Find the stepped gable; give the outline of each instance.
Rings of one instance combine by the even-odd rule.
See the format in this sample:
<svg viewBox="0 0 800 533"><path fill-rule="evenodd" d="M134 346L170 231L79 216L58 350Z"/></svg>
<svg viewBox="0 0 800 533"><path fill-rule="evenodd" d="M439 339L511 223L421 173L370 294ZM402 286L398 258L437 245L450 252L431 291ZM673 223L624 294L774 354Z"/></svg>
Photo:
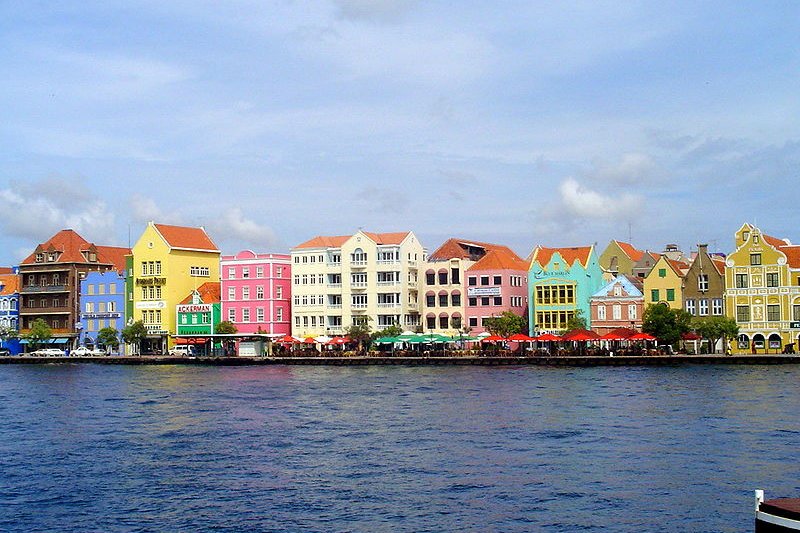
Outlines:
<svg viewBox="0 0 800 533"><path fill-rule="evenodd" d="M631 244L623 241L613 240L619 247L631 260L635 262L641 260L645 252L636 248Z"/></svg>
<svg viewBox="0 0 800 533"><path fill-rule="evenodd" d="M18 274L2 274L0 277L0 284L2 285L2 289L0 289L0 295L9 295L14 294L19 292L20 282L20 278Z"/></svg>
<svg viewBox="0 0 800 533"><path fill-rule="evenodd" d="M202 227L192 227L176 226L161 224L154 224L155 228L171 248L178 249L219 252L217 247Z"/></svg>
<svg viewBox="0 0 800 533"><path fill-rule="evenodd" d="M429 260L436 261L440 261L458 258L465 260L476 260L490 250L496 250L511 254L516 255L509 247L502 245L495 244L456 238L449 238L442 245L429 255ZM482 250L480 254L474 253L478 250Z"/></svg>
<svg viewBox="0 0 800 533"><path fill-rule="evenodd" d="M532 255L531 265L536 261L543 267L549 263L556 252L559 253L566 263L571 266L577 261L585 267L587 266L593 248L592 246L578 247L552 248L537 246Z"/></svg>
<svg viewBox="0 0 800 533"><path fill-rule="evenodd" d="M196 289L203 303L207 304L220 303L221 301L221 289L219 283L211 282L207 282ZM184 305L191 304L193 299L193 294L189 294L185 299L181 301L179 305Z"/></svg>
<svg viewBox="0 0 800 533"><path fill-rule="evenodd" d="M489 250L484 257L479 260L467 269L468 271L477 270L513 270L528 271L530 264L512 252L498 249L496 250Z"/></svg>

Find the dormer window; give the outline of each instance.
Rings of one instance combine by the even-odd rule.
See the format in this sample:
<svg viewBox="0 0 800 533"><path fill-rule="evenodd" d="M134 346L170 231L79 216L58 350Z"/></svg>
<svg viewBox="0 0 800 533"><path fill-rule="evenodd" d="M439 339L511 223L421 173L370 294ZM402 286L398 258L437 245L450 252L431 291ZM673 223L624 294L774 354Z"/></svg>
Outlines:
<svg viewBox="0 0 800 533"><path fill-rule="evenodd" d="M97 260L97 254L94 252L89 252L88 257L89 255L89 261L92 262L96 262Z"/></svg>
<svg viewBox="0 0 800 533"><path fill-rule="evenodd" d="M742 237L743 241L747 241L748 240L750 236L750 232L749 231L745 231L742 233Z"/></svg>
<svg viewBox="0 0 800 533"><path fill-rule="evenodd" d="M53 252L52 252L48 254L48 262L55 262L57 259L57 253Z"/></svg>
<svg viewBox="0 0 800 533"><path fill-rule="evenodd" d="M44 254L42 253L37 253L35 257L35 262L38 263L44 262Z"/></svg>

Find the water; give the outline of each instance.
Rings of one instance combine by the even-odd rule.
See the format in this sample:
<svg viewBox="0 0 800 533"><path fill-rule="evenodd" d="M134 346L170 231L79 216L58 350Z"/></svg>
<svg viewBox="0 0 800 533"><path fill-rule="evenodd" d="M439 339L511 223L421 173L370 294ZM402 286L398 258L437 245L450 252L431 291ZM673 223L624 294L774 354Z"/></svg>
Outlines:
<svg viewBox="0 0 800 533"><path fill-rule="evenodd" d="M112 366L82 365L0 366L0 531L628 531L752 532L752 489L766 488L768 497L800 496L798 449L800 442L800 366L693 366L665 368L299 367L248 367Z"/></svg>

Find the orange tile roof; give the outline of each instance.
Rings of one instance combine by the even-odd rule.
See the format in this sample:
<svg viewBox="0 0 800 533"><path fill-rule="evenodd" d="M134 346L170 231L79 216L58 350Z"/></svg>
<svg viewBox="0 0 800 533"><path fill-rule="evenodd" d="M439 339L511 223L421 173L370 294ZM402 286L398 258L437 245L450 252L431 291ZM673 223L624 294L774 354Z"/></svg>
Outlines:
<svg viewBox="0 0 800 533"><path fill-rule="evenodd" d="M20 280L19 275L15 274L2 274L0 277L0 284L2 284L2 290L0 290L0 295L7 295L14 294L19 292Z"/></svg>
<svg viewBox="0 0 800 533"><path fill-rule="evenodd" d="M171 248L187 249L216 252L220 251L202 227L190 227L176 226L161 224L154 224L154 226Z"/></svg>
<svg viewBox="0 0 800 533"><path fill-rule="evenodd" d="M726 258L722 257L710 255L712 264L720 275L725 274L726 262Z"/></svg>
<svg viewBox="0 0 800 533"><path fill-rule="evenodd" d="M614 242L618 245L621 250L633 261L639 261L643 257L644 253L642 250L635 248L632 244L620 241L615 240Z"/></svg>
<svg viewBox="0 0 800 533"><path fill-rule="evenodd" d="M528 271L530 264L512 252L507 252L503 250L489 250L481 259L467 269L468 271L477 270L513 270Z"/></svg>
<svg viewBox="0 0 800 533"><path fill-rule="evenodd" d="M219 282L207 282L196 289L200 296L202 301L207 304L220 303L221 301L221 290ZM180 305L191 304L193 294L190 293L185 299L180 302Z"/></svg>
<svg viewBox="0 0 800 533"><path fill-rule="evenodd" d="M780 247L780 251L786 255L787 259L787 264L792 268L800 268L800 245L785 245Z"/></svg>
<svg viewBox="0 0 800 533"><path fill-rule="evenodd" d="M0 267L0 275L8 274L12 274L13 272L13 268L11 267Z"/></svg>
<svg viewBox="0 0 800 533"><path fill-rule="evenodd" d="M674 260L667 258L666 259L667 262L675 272L677 274L680 276L683 276L685 272L690 268L690 265L682 261Z"/></svg>
<svg viewBox="0 0 800 533"><path fill-rule="evenodd" d="M481 248L486 251L495 250L510 254L516 255L509 247L502 245L464 239L450 238L443 243L442 245L429 255L429 260L447 260L456 258L469 259L472 257L468 252L468 248L473 247Z"/></svg>
<svg viewBox="0 0 800 533"><path fill-rule="evenodd" d="M294 249L309 248L339 248L353 235L345 236L317 236L294 247ZM396 244L401 244L410 232L404 232L378 233L366 232L362 232L379 245Z"/></svg>
<svg viewBox="0 0 800 533"><path fill-rule="evenodd" d="M578 260L583 266L587 265L593 248L592 246L560 248L550 248L538 246L533 251L531 263L537 262L543 267L549 263L555 253L559 253L568 265L572 265Z"/></svg>
<svg viewBox="0 0 800 533"><path fill-rule="evenodd" d="M108 263L113 264L116 271L121 272L125 270L126 266L126 259L124 257L131 254L131 249L122 247L98 246L97 247L98 260L103 263Z"/></svg>
<svg viewBox="0 0 800 533"><path fill-rule="evenodd" d="M363 232L379 245L400 244L403 242L410 232L406 231L406 232L378 233Z"/></svg>
<svg viewBox="0 0 800 533"><path fill-rule="evenodd" d="M778 248L783 247L789 245L785 240L776 238L762 233L762 238L767 242L774 247Z"/></svg>
<svg viewBox="0 0 800 533"><path fill-rule="evenodd" d="M86 258L80 252L89 248L92 245L72 229L65 229L58 232L48 240L37 246L36 250L21 262L21 264L31 264L35 263L36 253L59 252L58 263L67 263L74 262L83 263L87 262Z"/></svg>

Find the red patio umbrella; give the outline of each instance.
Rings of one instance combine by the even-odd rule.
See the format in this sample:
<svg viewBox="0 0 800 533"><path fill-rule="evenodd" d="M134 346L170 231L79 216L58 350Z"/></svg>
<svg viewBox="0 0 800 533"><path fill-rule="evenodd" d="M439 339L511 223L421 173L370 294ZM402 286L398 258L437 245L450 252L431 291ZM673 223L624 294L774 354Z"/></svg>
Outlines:
<svg viewBox="0 0 800 533"><path fill-rule="evenodd" d="M600 337L596 332L589 330L582 329L578 329L569 332L562 336L562 339L566 341L577 341L581 342L595 340L599 339Z"/></svg>
<svg viewBox="0 0 800 533"><path fill-rule="evenodd" d="M325 343L328 345L341 345L346 344L348 341L349 343L348 339L341 337L334 337Z"/></svg>
<svg viewBox="0 0 800 533"><path fill-rule="evenodd" d="M481 342L499 342L506 341L507 339L503 337L496 335L489 335L491 336L486 337L481 340Z"/></svg>
<svg viewBox="0 0 800 533"><path fill-rule="evenodd" d="M536 341L545 342L557 342L563 340L561 337L549 333L544 334L539 335L533 339Z"/></svg>
<svg viewBox="0 0 800 533"><path fill-rule="evenodd" d="M649 341L653 341L658 340L653 336L642 332L632 336L627 339L628 340L636 341L640 340Z"/></svg>
<svg viewBox="0 0 800 533"><path fill-rule="evenodd" d="M315 344L317 341L312 337L308 337L301 341L305 344Z"/></svg>
<svg viewBox="0 0 800 533"><path fill-rule="evenodd" d="M627 340L630 337L623 336L619 334L612 331L600 337L600 340L617 341Z"/></svg>
<svg viewBox="0 0 800 533"><path fill-rule="evenodd" d="M301 342L296 339L290 335L286 334L288 335L286 335L275 340L275 342L282 344L291 344Z"/></svg>
<svg viewBox="0 0 800 533"><path fill-rule="evenodd" d="M514 342L531 342L535 340L535 339L527 335L521 333L517 333L510 336L509 336L507 340Z"/></svg>

